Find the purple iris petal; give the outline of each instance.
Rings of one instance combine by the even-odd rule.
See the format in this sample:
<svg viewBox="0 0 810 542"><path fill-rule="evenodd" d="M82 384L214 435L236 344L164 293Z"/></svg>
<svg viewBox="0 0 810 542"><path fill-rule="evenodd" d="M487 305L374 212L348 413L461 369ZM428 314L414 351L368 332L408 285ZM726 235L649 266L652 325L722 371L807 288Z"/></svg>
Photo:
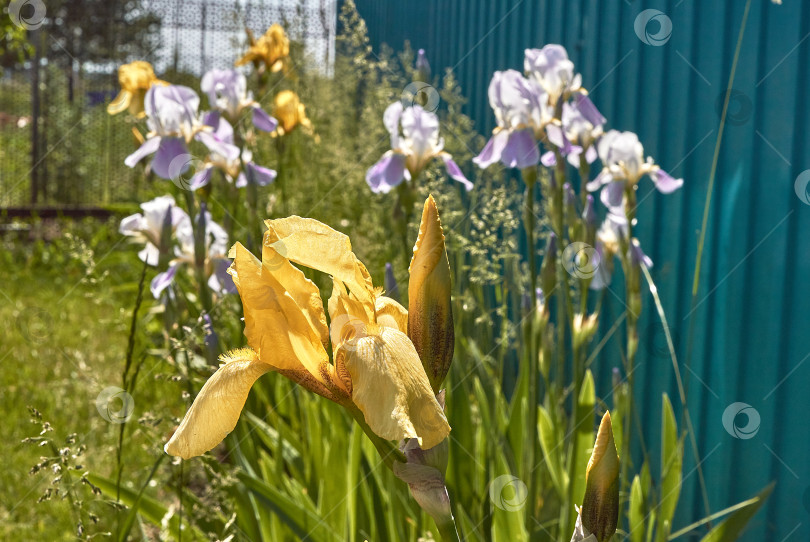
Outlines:
<svg viewBox="0 0 810 542"><path fill-rule="evenodd" d="M209 111L203 114L202 123L215 129L218 125L221 117L220 111L212 110L214 111Z"/></svg>
<svg viewBox="0 0 810 542"><path fill-rule="evenodd" d="M236 180L235 185L236 188L242 188L247 186L248 185L248 181L247 177L244 172L240 172Z"/></svg>
<svg viewBox="0 0 810 542"><path fill-rule="evenodd" d="M576 94L576 106L584 118L594 126L598 126L604 124L606 120L593 103L587 96L580 94Z"/></svg>
<svg viewBox="0 0 810 542"><path fill-rule="evenodd" d="M153 245L151 242L147 242L147 243L142 250L138 252L138 256L140 260L146 263L151 266L157 266L159 262L160 255L160 251L157 246Z"/></svg>
<svg viewBox="0 0 810 542"><path fill-rule="evenodd" d="M592 163L597 159L598 155L597 151L595 147L596 146L590 145L586 151L586 159L587 163L591 164Z"/></svg>
<svg viewBox="0 0 810 542"><path fill-rule="evenodd" d="M556 154L552 151L548 151L542 155L540 160L542 164L546 167L552 167L556 165Z"/></svg>
<svg viewBox="0 0 810 542"><path fill-rule="evenodd" d="M155 153L158 149L161 143L161 137L154 137L148 139L133 153L126 158L124 162L128 167L132 168L141 160L146 156Z"/></svg>
<svg viewBox="0 0 810 542"><path fill-rule="evenodd" d="M209 167L205 167L200 171L194 174L190 181L189 185L189 189L196 190L205 186L209 184L212 174L213 168Z"/></svg>
<svg viewBox="0 0 810 542"><path fill-rule="evenodd" d="M586 188L589 192L594 192L598 190L603 186L613 181L613 177L607 169L603 169L595 179L587 183Z"/></svg>
<svg viewBox="0 0 810 542"><path fill-rule="evenodd" d="M128 216L121 220L119 227L119 233L126 235L134 235L142 229L143 225L143 216L139 213L137 213L132 215Z"/></svg>
<svg viewBox="0 0 810 542"><path fill-rule="evenodd" d="M166 179L176 178L187 170L191 162L192 158L183 138L165 137L161 139L159 147L151 164L152 170L160 177Z"/></svg>
<svg viewBox="0 0 810 542"><path fill-rule="evenodd" d="M615 181L606 185L601 191L600 198L603 204L612 212L617 213L622 209L624 188L624 183L620 181Z"/></svg>
<svg viewBox="0 0 810 542"><path fill-rule="evenodd" d="M218 117L216 122L217 123L211 126L214 128L213 134L216 139L220 142L228 144L233 144L234 140L234 133L233 128L229 122L223 118Z"/></svg>
<svg viewBox="0 0 810 542"><path fill-rule="evenodd" d="M265 186L273 182L277 175L276 171L258 165L252 162L248 162L246 166L254 183L259 186Z"/></svg>
<svg viewBox="0 0 810 542"><path fill-rule="evenodd" d="M638 265L642 264L648 269L652 267L653 263L651 259L643 252L637 239L633 239L630 249L630 254L633 264Z"/></svg>
<svg viewBox="0 0 810 542"><path fill-rule="evenodd" d="M652 177L659 192L666 194L672 193L681 187L683 183L683 179L676 179L663 170L659 168L652 173Z"/></svg>
<svg viewBox="0 0 810 542"><path fill-rule="evenodd" d="M399 148L399 133L400 119L405 108L400 100L389 105L386 109L383 115L383 124L390 134L391 148Z"/></svg>
<svg viewBox="0 0 810 542"><path fill-rule="evenodd" d="M277 129L278 123L276 119L272 117L260 107L254 106L253 108L252 121L255 127L266 132L271 132Z"/></svg>
<svg viewBox="0 0 810 542"><path fill-rule="evenodd" d="M441 156L444 162L447 171L451 178L461 183L465 188L468 191L472 190L474 184L468 180L457 164L448 153L442 153Z"/></svg>
<svg viewBox="0 0 810 542"><path fill-rule="evenodd" d="M150 284L150 290L154 298L158 299L163 290L165 290L173 281L177 270L177 266L171 265L167 271L157 274Z"/></svg>
<svg viewBox="0 0 810 542"><path fill-rule="evenodd" d="M223 259L218 259L214 266L214 272L209 279L208 284L212 290L220 294L231 294L237 291L232 278L227 272L230 265L230 261Z"/></svg>
<svg viewBox="0 0 810 542"><path fill-rule="evenodd" d="M406 178L407 172L405 168L405 156L400 154L389 151L373 166L369 169L366 175L366 181L374 193L386 193L399 184Z"/></svg>
<svg viewBox="0 0 810 542"><path fill-rule="evenodd" d="M509 134L508 130L500 130L491 137L479 155L473 158L473 162L481 169L485 169L491 165L501 160L503 150L509 139Z"/></svg>
<svg viewBox="0 0 810 542"><path fill-rule="evenodd" d="M539 151L531 129L522 129L524 130L513 131L509 136L508 141L501 154L501 162L507 167L520 169L536 165L540 159Z"/></svg>
<svg viewBox="0 0 810 542"><path fill-rule="evenodd" d="M596 242L595 251L598 257L599 265L598 265L590 283L589 288L593 290L601 290L610 284L612 278L611 274L612 268L611 262L605 258L603 246L601 242Z"/></svg>
<svg viewBox="0 0 810 542"><path fill-rule="evenodd" d="M213 134L207 131L202 131L197 134L196 139L201 142L212 152L224 157L229 160L234 160L239 157L240 151L238 147L227 142L223 141Z"/></svg>

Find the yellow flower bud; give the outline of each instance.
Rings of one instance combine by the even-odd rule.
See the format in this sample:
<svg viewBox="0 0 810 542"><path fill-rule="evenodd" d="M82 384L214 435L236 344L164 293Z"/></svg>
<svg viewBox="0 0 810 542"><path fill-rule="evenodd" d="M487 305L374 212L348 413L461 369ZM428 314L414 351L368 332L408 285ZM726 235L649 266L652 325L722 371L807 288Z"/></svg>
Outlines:
<svg viewBox="0 0 810 542"><path fill-rule="evenodd" d="M284 62L289 55L290 47L290 42L282 26L276 23L270 26L266 33L257 40L254 41L252 34L248 31L248 36L250 43L250 47L243 57L236 61L235 66L241 66L253 61L257 67L263 64L266 69L273 72L278 72L283 68Z"/></svg>
<svg viewBox="0 0 810 542"><path fill-rule="evenodd" d="M609 541L616 530L618 521L619 505L619 459L614 441L610 413L606 412L601 421L593 451L586 472L586 488L581 512L582 524L587 531L595 535L599 542Z"/></svg>
<svg viewBox="0 0 810 542"><path fill-rule="evenodd" d="M429 196L424 205L420 228L409 269L409 314L408 333L418 352L433 389L437 394L452 362L454 344L454 332L451 302L451 280L449 263L439 214L433 197Z"/></svg>
<svg viewBox="0 0 810 542"><path fill-rule="evenodd" d="M128 109L131 114L138 117L144 117L144 100L147 90L154 85L168 85L165 81L157 79L151 64L145 61L135 61L120 66L118 71L119 83L122 89L117 96L108 106L107 110L109 114L114 115Z"/></svg>
<svg viewBox="0 0 810 542"><path fill-rule="evenodd" d="M277 131L280 136L288 133L298 126L302 126L307 132L311 132L312 128L311 121L306 117L305 107L300 101L299 96L294 92L289 90L285 90L278 93L274 100L274 108L273 113L276 119L280 122L280 126Z"/></svg>

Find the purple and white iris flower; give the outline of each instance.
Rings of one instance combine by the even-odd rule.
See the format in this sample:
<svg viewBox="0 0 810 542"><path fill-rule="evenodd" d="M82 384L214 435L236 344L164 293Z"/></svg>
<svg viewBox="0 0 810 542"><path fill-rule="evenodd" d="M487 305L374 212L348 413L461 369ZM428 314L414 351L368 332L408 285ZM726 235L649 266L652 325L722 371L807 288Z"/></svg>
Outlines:
<svg viewBox="0 0 810 542"><path fill-rule="evenodd" d="M386 152L378 162L367 171L366 180L374 193L386 193L405 180L415 179L429 162L438 157L442 159L446 169L451 178L463 184L468 191L474 186L465 176L450 154L443 151L444 139L439 137L439 120L435 113L427 111L420 105L405 106L399 101L390 105L384 113L383 122L390 134L391 142L391 150Z"/></svg>
<svg viewBox="0 0 810 542"><path fill-rule="evenodd" d="M227 257L228 247L228 234L221 226L212 220L210 215L203 203L202 216L198 215L195 221L195 227L205 228L204 247L204 273L208 280L208 286L215 292L219 294L228 294L236 291L232 278L226 272L231 262ZM179 268L184 265L195 266L195 245L194 228L189 220L176 230L176 244L174 250L174 256L167 271L158 275L152 283L151 288L154 297L158 298L164 289L172 283Z"/></svg>
<svg viewBox="0 0 810 542"><path fill-rule="evenodd" d="M252 121L255 127L266 132L273 132L278 126L277 120L264 111L253 98L253 94L247 90L246 76L234 69L219 70L214 68L203 75L200 86L202 91L207 94L210 106L219 113L223 114L232 122L236 122L243 110L249 108L252 112Z"/></svg>
<svg viewBox="0 0 810 542"><path fill-rule="evenodd" d="M572 166L579 168L582 152L588 164L595 162L598 155L595 143L603 134L603 126L606 121L591 100L585 94L576 94L573 103L567 102L562 103L561 121L554 121L545 126L549 142L555 145ZM548 167L556 165L556 157L554 151L549 151L542 156L541 162Z"/></svg>
<svg viewBox="0 0 810 542"><path fill-rule="evenodd" d="M563 46L555 44L549 44L540 49L526 49L524 55L524 68L530 79L536 81L548 94L550 106L555 106L560 99L566 100L571 93L581 91L581 74L574 74L574 63L569 60L567 52Z"/></svg>
<svg viewBox="0 0 810 542"><path fill-rule="evenodd" d="M488 89L489 102L496 116L497 125L492 136L478 156L472 159L482 170L499 161L508 168L524 168L534 166L541 160L536 141L541 137L546 126L553 118L553 109L549 105L548 94L537 82L526 78L516 70L507 70L494 73Z"/></svg>
<svg viewBox="0 0 810 542"><path fill-rule="evenodd" d="M211 127L205 127L198 117L199 96L188 87L173 85L167 86L153 86L146 93L144 106L149 130L146 140L139 149L125 159L125 164L133 168L138 162L147 156L154 154L151 164L152 171L164 179L175 179L187 171L192 160L187 145L194 139L200 141L211 151L230 157L238 157L239 149L235 146L219 140L212 132Z"/></svg>
<svg viewBox="0 0 810 542"><path fill-rule="evenodd" d="M664 194L672 193L681 187L684 179L675 179L655 164L651 156L644 160L644 150L635 133L610 130L597 143L598 155L603 164L603 170L595 179L587 184L587 189L592 192L602 188L601 197L602 202L613 212L620 212L623 204L623 194L625 186L635 186L644 175L649 176L653 181L658 191Z"/></svg>
<svg viewBox="0 0 810 542"><path fill-rule="evenodd" d="M639 241L635 238L627 239L629 233L628 222L625 216L613 212L609 212L596 234L595 250L598 254L600 263L596 270L589 287L594 290L601 290L608 286L612 280L613 268L613 256L621 254L621 248L623 244L628 247L628 258L635 265L643 264L647 269L652 268L654 262L642 251Z"/></svg>
<svg viewBox="0 0 810 542"><path fill-rule="evenodd" d="M275 180L277 174L275 170L269 169L254 163L252 159L252 152L246 147L241 153L241 161L239 155L235 156L223 155L213 149L204 162L203 167L194 174L189 185L190 189L195 190L207 185L210 181L214 168L221 170L229 182L235 182L235 186L239 188L244 187L252 182L259 186L266 186ZM213 134L219 140L227 144L234 144L234 133L233 128L229 122L214 112L205 114L204 123L214 129Z"/></svg>
<svg viewBox="0 0 810 542"><path fill-rule="evenodd" d="M159 197L140 205L144 213L138 213L128 216L121 221L119 228L120 233L132 237L137 241L145 243L144 248L137 254L142 261L151 266L158 266L161 254L169 254L171 247L171 240L177 230L191 227L190 219L185 211L177 206L173 197L168 195Z"/></svg>

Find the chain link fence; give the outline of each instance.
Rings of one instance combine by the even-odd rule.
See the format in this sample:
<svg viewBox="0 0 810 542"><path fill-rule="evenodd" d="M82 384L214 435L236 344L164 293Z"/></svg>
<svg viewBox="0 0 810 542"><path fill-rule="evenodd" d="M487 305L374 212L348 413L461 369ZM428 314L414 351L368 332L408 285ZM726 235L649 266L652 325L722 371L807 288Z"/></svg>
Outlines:
<svg viewBox="0 0 810 542"><path fill-rule="evenodd" d="M38 206L100 206L139 200L144 181L141 171L128 169L122 162L138 145L133 132L136 122L124 114L113 116L107 115L106 106L118 94L117 67L120 62L86 62L74 58L67 48L46 32L29 30L29 39L38 51L22 64L5 70L0 78L0 208ZM331 74L334 58L337 0L147 0L141 5L160 21L153 49L125 61L143 59L151 61L159 78L190 86L199 93L199 78L209 69L231 67L247 46L246 27L258 38L272 23L282 23L294 43L298 44L313 65L326 74ZM60 58L48 58L48 55L64 55Z"/></svg>

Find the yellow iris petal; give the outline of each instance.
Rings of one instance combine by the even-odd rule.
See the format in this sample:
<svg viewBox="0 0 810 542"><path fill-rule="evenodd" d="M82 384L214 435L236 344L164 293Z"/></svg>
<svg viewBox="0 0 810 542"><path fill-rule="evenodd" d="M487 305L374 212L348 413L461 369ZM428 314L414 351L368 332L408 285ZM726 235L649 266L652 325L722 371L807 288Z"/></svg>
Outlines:
<svg viewBox="0 0 810 542"><path fill-rule="evenodd" d="M344 284L361 305L363 314L356 314L357 317L365 316L367 322L374 322L374 304L373 287L370 275L365 267L352 252L350 240L347 236L313 219L292 216L288 218L265 221L268 230L265 234L264 243L292 262L329 274Z"/></svg>
<svg viewBox="0 0 810 542"><path fill-rule="evenodd" d="M364 336L347 341L337 350L336 363L339 367L344 366L350 376L352 386L351 397L356 406L363 412L366 423L380 437L390 440L417 438L422 449L429 449L443 441L451 429L442 410L433 393L414 346L405 334L394 329L370 324Z"/></svg>
<svg viewBox="0 0 810 542"><path fill-rule="evenodd" d="M107 110L108 114L113 115L117 114L129 108L132 101L133 95L129 90L121 90L114 100L108 105Z"/></svg>
<svg viewBox="0 0 810 542"><path fill-rule="evenodd" d="M235 427L250 389L256 380L272 368L259 360L255 353L248 349L242 349L222 358L224 363L204 385L178 428L165 447L166 453L186 459L200 455L212 449L221 442Z"/></svg>
<svg viewBox="0 0 810 542"><path fill-rule="evenodd" d="M229 271L239 292L243 305L246 335L249 344L256 352L261 361L280 371L298 371L304 369L322 384L331 385L333 381L333 373L322 340L321 330L316 330L296 300L275 276L268 263L263 264L238 242L232 250L233 263ZM287 284L300 294L301 288L307 288L306 281L301 273L299 283L294 286Z"/></svg>
<svg viewBox="0 0 810 542"><path fill-rule="evenodd" d="M119 83L122 90L108 106L107 110L109 114L114 115L128 109L131 114L137 117L144 117L144 98L147 90L155 85L167 85L168 83L157 78L150 63L145 61L135 61L128 64L121 65L118 70Z"/></svg>
<svg viewBox="0 0 810 542"><path fill-rule="evenodd" d="M408 332L408 310L395 300L385 296L378 296L375 302L375 310L377 322L379 325L392 328L407 334Z"/></svg>

